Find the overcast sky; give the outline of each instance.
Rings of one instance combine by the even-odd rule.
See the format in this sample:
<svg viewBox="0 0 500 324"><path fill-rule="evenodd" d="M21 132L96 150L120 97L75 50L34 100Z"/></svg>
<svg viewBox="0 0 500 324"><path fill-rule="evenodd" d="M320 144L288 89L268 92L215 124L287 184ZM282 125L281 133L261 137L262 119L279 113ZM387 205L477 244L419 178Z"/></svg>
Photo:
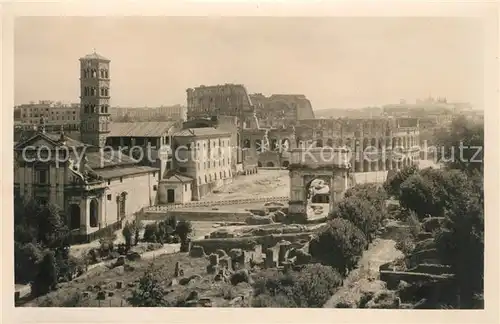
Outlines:
<svg viewBox="0 0 500 324"><path fill-rule="evenodd" d="M186 103L186 88L204 84L243 83L250 93L304 93L311 101L314 109L363 107L397 102L403 98L411 101L431 95L447 97L449 101L469 101L478 106L482 106L483 44L481 25L474 21L461 18L270 18L257 17L235 18L157 17L96 18L76 17L24 17L15 20L15 105L44 99L79 102L79 58L95 50L100 54L110 59L111 99L113 106L152 106Z"/></svg>

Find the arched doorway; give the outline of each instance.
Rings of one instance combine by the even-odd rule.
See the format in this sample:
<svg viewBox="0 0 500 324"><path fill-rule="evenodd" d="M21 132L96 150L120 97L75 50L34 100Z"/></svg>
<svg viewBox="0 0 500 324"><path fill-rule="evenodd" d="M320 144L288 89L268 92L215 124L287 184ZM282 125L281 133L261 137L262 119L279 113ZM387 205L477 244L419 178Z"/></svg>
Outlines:
<svg viewBox="0 0 500 324"><path fill-rule="evenodd" d="M272 139L270 144L271 148L269 148L273 151L276 151L278 148L278 140L276 139Z"/></svg>
<svg viewBox="0 0 500 324"><path fill-rule="evenodd" d="M289 139L283 139L281 142L280 148L280 152L288 151L290 148L290 143Z"/></svg>
<svg viewBox="0 0 500 324"><path fill-rule="evenodd" d="M96 199L92 199L90 202L89 213L89 217L90 227L97 227L98 225L98 214L99 216L98 209L98 203Z"/></svg>
<svg viewBox="0 0 500 324"><path fill-rule="evenodd" d="M268 167L274 167L274 163L273 162L269 162L265 165Z"/></svg>
<svg viewBox="0 0 500 324"><path fill-rule="evenodd" d="M283 161L282 166L286 168L288 167L290 163L288 162L290 161Z"/></svg>
<svg viewBox="0 0 500 324"><path fill-rule="evenodd" d="M79 205L75 204L71 204L70 207L70 227L72 230L76 229L80 229L80 209Z"/></svg>
<svg viewBox="0 0 500 324"><path fill-rule="evenodd" d="M310 208L313 209L308 212L315 212L315 211L319 205L325 209L325 207L320 205L329 204L330 200L330 182L328 178L318 177L309 181L305 187L307 200L306 210Z"/></svg>

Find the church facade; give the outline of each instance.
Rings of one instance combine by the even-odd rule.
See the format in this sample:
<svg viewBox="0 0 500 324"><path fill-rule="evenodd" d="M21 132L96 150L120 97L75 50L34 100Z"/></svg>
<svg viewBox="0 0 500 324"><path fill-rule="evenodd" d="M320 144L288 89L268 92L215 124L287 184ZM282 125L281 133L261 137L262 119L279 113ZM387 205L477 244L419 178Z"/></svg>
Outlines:
<svg viewBox="0 0 500 324"><path fill-rule="evenodd" d="M155 204L160 169L122 152L104 147L110 129L109 120L109 60L95 53L80 58L81 68L81 113L81 141L75 140L65 135L63 130L58 133L47 133L43 118L38 129L14 145L14 195L26 201L33 199L42 204L50 203L55 204L60 208L72 233L73 242L88 242L99 237L106 229L116 230L121 227L125 219L145 207Z"/></svg>

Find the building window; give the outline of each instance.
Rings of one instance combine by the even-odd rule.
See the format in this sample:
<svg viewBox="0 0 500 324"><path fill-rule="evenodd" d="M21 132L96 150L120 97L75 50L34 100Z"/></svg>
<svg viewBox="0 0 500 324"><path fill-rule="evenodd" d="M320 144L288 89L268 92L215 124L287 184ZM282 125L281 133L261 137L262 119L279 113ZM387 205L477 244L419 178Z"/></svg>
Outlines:
<svg viewBox="0 0 500 324"><path fill-rule="evenodd" d="M187 187L188 187L186 183L184 186L184 190L187 191Z"/></svg>
<svg viewBox="0 0 500 324"><path fill-rule="evenodd" d="M48 184L48 178L47 173L48 175L48 170L37 170L38 176L38 182L41 184Z"/></svg>
<svg viewBox="0 0 500 324"><path fill-rule="evenodd" d="M90 223L90 227L97 227L98 225L98 214L99 216L98 209L98 204L97 200L93 199L92 199L90 203L89 217Z"/></svg>
<svg viewBox="0 0 500 324"><path fill-rule="evenodd" d="M110 201L112 200L112 195L110 194L107 195L107 200Z"/></svg>
<svg viewBox="0 0 500 324"><path fill-rule="evenodd" d="M157 191L157 185L153 185L153 191Z"/></svg>
<svg viewBox="0 0 500 324"><path fill-rule="evenodd" d="M123 177L120 177L120 182L123 182Z"/></svg>

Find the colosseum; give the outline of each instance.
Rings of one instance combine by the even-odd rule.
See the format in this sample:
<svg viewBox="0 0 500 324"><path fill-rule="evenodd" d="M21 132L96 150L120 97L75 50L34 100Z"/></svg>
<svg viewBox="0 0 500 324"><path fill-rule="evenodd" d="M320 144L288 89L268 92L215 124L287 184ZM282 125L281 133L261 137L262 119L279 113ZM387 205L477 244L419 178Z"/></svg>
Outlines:
<svg viewBox="0 0 500 324"><path fill-rule="evenodd" d="M297 125L284 128L273 128L245 129L242 134L242 141L243 149L254 150L258 153L258 167L288 167L290 163L290 148L294 147L327 148L346 147L351 150L351 172L358 173L381 171L388 171L411 165L418 165L420 152L418 119L412 118L383 118L378 119L318 119L298 120Z"/></svg>

